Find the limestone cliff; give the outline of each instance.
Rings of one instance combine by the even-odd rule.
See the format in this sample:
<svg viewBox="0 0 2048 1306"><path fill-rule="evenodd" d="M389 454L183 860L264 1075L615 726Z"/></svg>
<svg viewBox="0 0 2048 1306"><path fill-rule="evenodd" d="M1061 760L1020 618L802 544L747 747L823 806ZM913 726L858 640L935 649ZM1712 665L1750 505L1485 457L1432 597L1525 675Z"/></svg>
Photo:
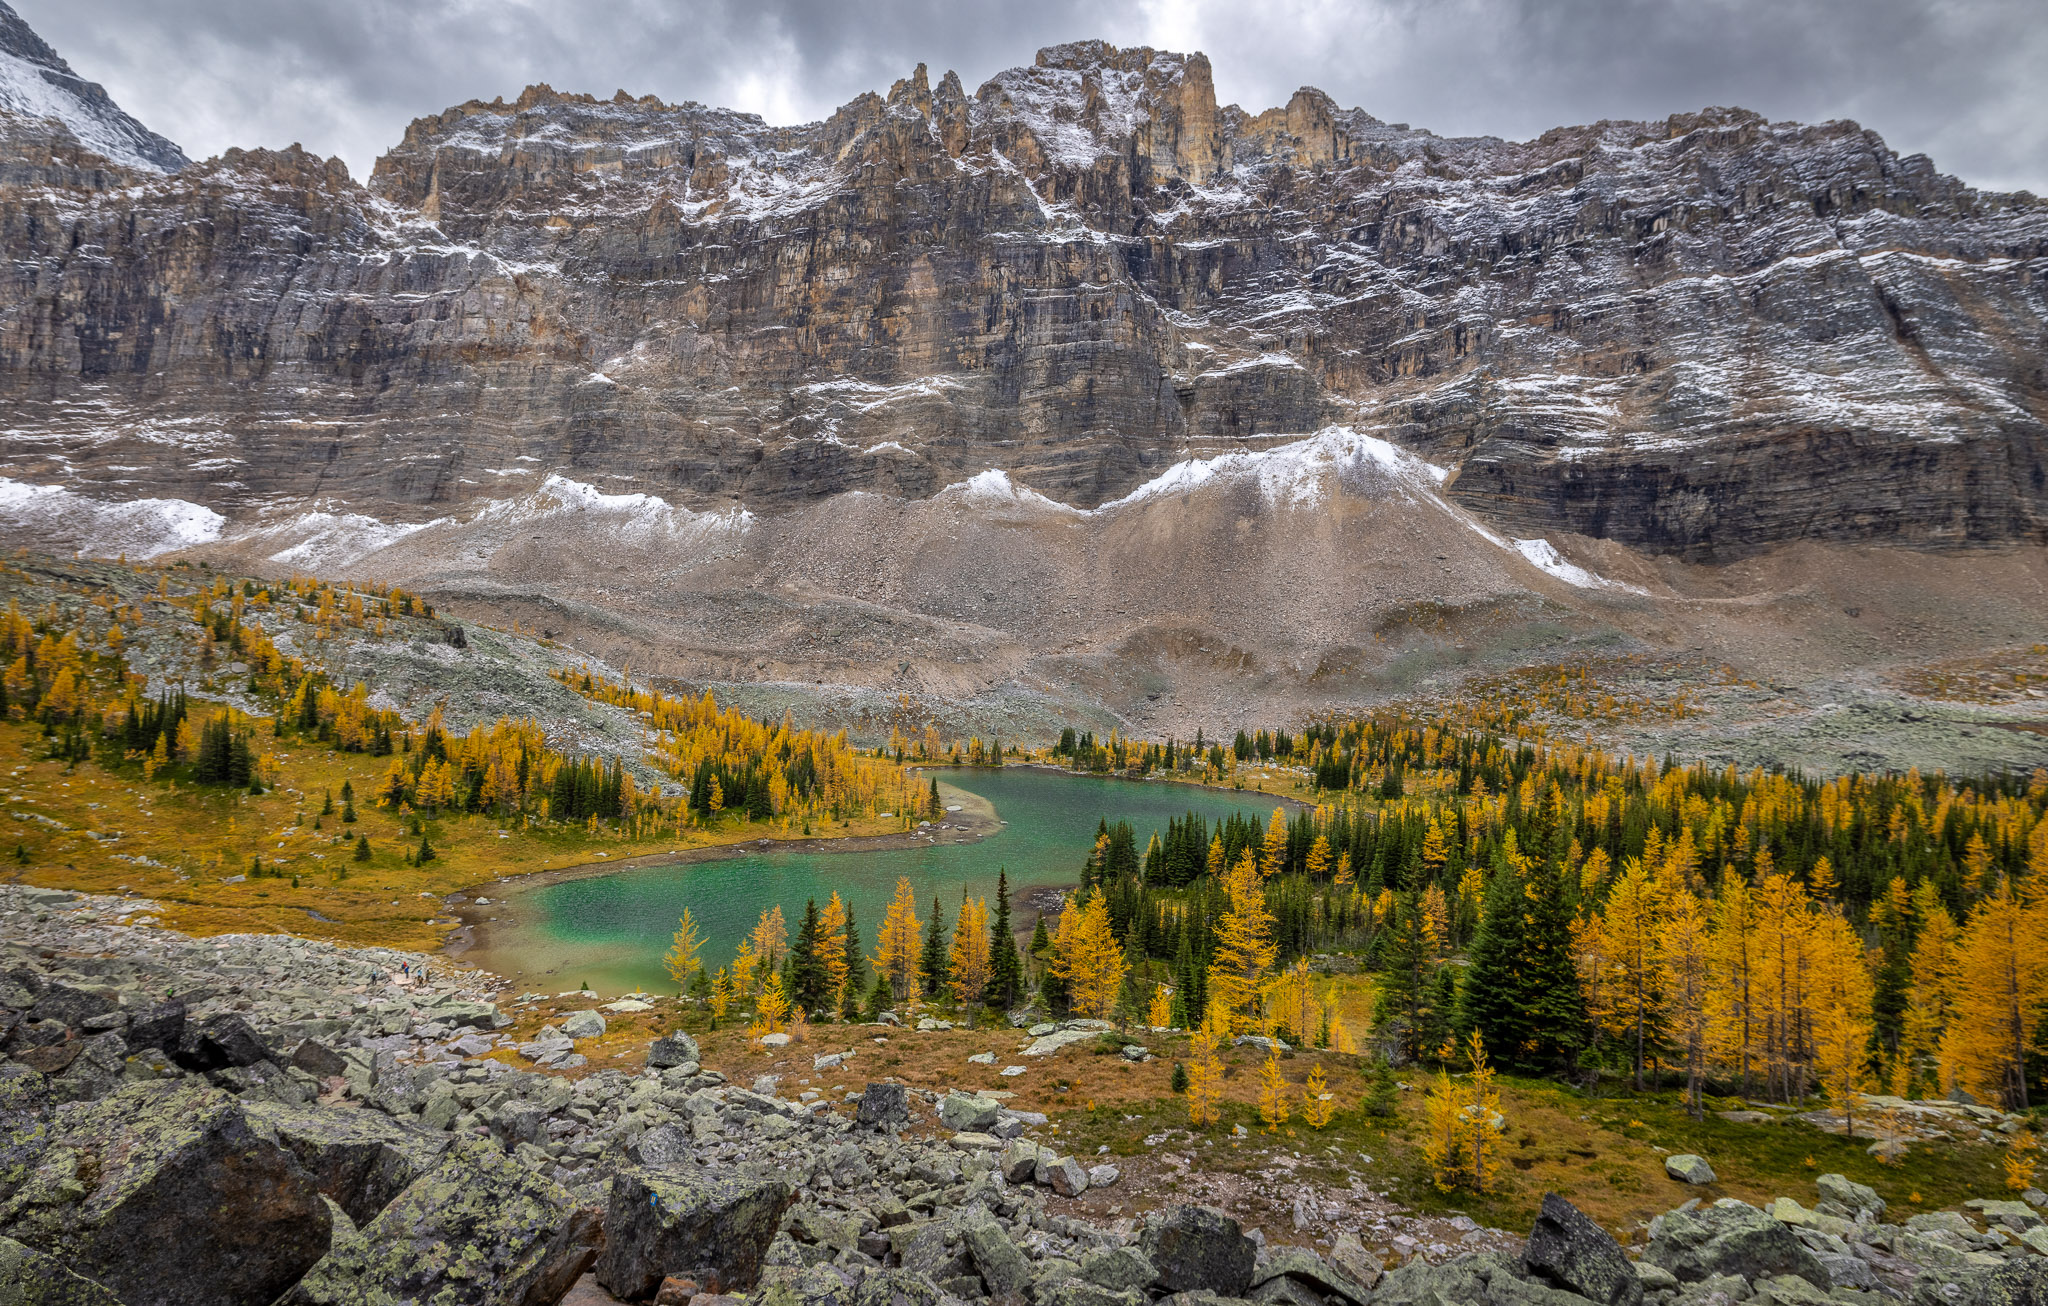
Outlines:
<svg viewBox="0 0 2048 1306"><path fill-rule="evenodd" d="M68 163L0 169L0 401L10 413L0 475L110 498L175 497L238 517L297 502L410 521L532 489L550 472L699 509L734 503L765 514L854 488L920 498L990 468L1076 507L1118 498L1183 458L1262 448L1336 424L1388 438L1451 470L1451 498L1521 536L1564 530L1709 561L1800 538L1940 546L2048 539L2048 208L2030 196L1980 194L1852 123L1780 124L1734 109L1555 130L1531 142L1446 138L1338 106L1311 88L1258 115L1216 102L1207 58L1087 42L1052 48L968 94L955 75L915 74L816 123L786 128L699 104L527 91L418 120L361 186L333 159L255 150L163 172L76 146Z"/></svg>

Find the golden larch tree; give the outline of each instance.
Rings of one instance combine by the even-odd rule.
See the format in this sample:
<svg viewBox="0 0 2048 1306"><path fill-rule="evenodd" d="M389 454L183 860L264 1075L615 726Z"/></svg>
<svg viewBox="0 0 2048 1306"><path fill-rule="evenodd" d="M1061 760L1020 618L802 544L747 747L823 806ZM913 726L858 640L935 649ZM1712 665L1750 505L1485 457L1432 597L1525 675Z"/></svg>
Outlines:
<svg viewBox="0 0 2048 1306"><path fill-rule="evenodd" d="M1261 1086L1259 1110L1268 1132L1272 1132L1287 1122L1291 1115L1291 1106L1286 1083L1278 1065L1276 1054L1270 1050L1261 1070Z"/></svg>
<svg viewBox="0 0 2048 1306"><path fill-rule="evenodd" d="M1224 882L1230 905L1216 926L1216 945L1212 957L1208 987L1211 995L1221 1001L1233 1024L1233 1031L1259 1029L1263 1025L1258 1008L1263 979L1277 957L1277 945L1272 938L1274 919L1266 905L1263 880L1248 848L1231 869Z"/></svg>
<svg viewBox="0 0 2048 1306"><path fill-rule="evenodd" d="M989 914L985 899L964 900L958 915L948 961L950 984L957 1002L971 1011L980 1005L990 978Z"/></svg>
<svg viewBox="0 0 2048 1306"><path fill-rule="evenodd" d="M897 1001L907 1000L916 990L918 978L922 923L916 915L914 894L907 876L899 879L895 895L876 934L877 950L872 960L877 972L888 981Z"/></svg>
<svg viewBox="0 0 2048 1306"><path fill-rule="evenodd" d="M1083 1016L1102 1019L1113 1013L1126 970L1124 954L1111 932L1106 895L1095 892L1085 905L1079 905L1070 897L1064 905L1053 940L1054 950L1052 968L1067 982L1071 1008Z"/></svg>
<svg viewBox="0 0 2048 1306"><path fill-rule="evenodd" d="M2001 1101L2008 1110L2023 1111L2030 1107L2025 1072L2027 1056L2042 1051L2036 1036L2048 997L2048 912L2039 904L2024 903L2003 883L1978 905L1964 928L1958 945L1955 988L1950 1018L1939 1048L1945 1082L1954 1082L1981 1099Z"/></svg>
<svg viewBox="0 0 2048 1306"><path fill-rule="evenodd" d="M664 969L681 992L686 988L692 975L700 969L702 964L700 955L703 943L699 929L690 910L685 908L672 938L671 946L663 958Z"/></svg>

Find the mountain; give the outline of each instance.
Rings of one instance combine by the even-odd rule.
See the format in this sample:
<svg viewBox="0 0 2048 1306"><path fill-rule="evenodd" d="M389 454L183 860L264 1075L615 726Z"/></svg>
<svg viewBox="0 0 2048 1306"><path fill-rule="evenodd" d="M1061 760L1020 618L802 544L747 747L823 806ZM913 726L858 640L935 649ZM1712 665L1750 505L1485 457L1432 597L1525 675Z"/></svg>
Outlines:
<svg viewBox="0 0 2048 1306"><path fill-rule="evenodd" d="M177 172L189 162L176 145L150 131L115 105L101 86L84 80L5 3L0 0L0 168L18 185L24 172L47 182L60 180L51 170L67 165L92 169L87 154L121 169L148 174Z"/></svg>
<svg viewBox="0 0 2048 1306"><path fill-rule="evenodd" d="M1954 654L2040 630L2048 523L2048 204L1973 190L1853 123L1777 124L1737 108L1555 130L1529 142L1442 137L1303 91L1259 114L1217 102L1206 57L1085 42L1051 48L973 91L923 70L800 127L697 104L528 90L415 121L365 182L302 149L232 151L206 162L0 172L0 399L8 411L0 516L41 546L164 551L405 579L473 610L555 631L676 678L824 699L843 686L854 720L894 693L1043 721L1084 710L1176 728L1254 701L1275 712L1403 688L1429 669L1595 648L1682 649L1806 675L1869 665L1894 645ZM1260 621L1260 600L1317 582L1346 593ZM1929 609L1890 603L1883 585L1902 576L1939 576Z"/></svg>

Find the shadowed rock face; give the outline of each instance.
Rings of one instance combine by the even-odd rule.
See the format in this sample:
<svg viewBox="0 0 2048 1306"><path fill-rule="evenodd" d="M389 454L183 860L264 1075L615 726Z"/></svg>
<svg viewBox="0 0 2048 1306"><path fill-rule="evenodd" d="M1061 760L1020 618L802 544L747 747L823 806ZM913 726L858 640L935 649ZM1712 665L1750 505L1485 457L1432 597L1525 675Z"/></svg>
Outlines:
<svg viewBox="0 0 2048 1306"><path fill-rule="evenodd" d="M0 395L14 415L0 475L67 482L99 498L178 497L234 514L297 499L411 520L533 488L550 471L699 508L733 502L764 513L855 488L920 498L990 467L1080 507L1123 495L1174 461L1342 423L1383 434L1454 470L1451 495L1522 535L1564 530L1699 559L1727 559L1801 537L1945 546L2048 538L2048 310L2041 288L2048 210L2030 196L1980 195L1851 123L1774 124L1739 109L1557 130L1531 142L1443 138L1338 107L1312 89L1258 116L1216 103L1207 58L1088 43L1052 48L967 95L956 77L913 76L799 128L693 104L527 92L417 120L365 186L300 150L236 152L164 177L104 167L0 181Z"/></svg>

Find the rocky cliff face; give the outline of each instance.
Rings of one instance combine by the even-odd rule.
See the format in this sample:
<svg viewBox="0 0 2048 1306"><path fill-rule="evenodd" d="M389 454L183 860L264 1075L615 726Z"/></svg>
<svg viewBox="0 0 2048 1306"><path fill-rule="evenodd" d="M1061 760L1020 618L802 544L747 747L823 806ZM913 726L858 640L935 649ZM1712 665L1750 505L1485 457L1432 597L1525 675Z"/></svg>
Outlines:
<svg viewBox="0 0 2048 1306"><path fill-rule="evenodd" d="M921 498L990 468L1081 508L1122 496L1182 458L1264 447L1339 424L1392 439L1451 469L1451 498L1521 536L1567 531L1712 561L1803 538L1951 545L2048 539L2048 208L2029 196L1981 195L1850 123L1774 124L1739 109L1558 130L1531 142L1447 138L1339 108L1313 89L1257 116L1216 103L1207 59L1089 42L1050 49L974 91L917 73L816 123L782 129L727 110L529 89L514 101L471 102L415 123L362 187L335 160L252 150L159 175L114 154L0 172L0 394L12 416L0 474L115 499L173 496L240 518L301 501L411 521L534 488L549 472L698 509L734 502L765 514L852 489Z"/></svg>

